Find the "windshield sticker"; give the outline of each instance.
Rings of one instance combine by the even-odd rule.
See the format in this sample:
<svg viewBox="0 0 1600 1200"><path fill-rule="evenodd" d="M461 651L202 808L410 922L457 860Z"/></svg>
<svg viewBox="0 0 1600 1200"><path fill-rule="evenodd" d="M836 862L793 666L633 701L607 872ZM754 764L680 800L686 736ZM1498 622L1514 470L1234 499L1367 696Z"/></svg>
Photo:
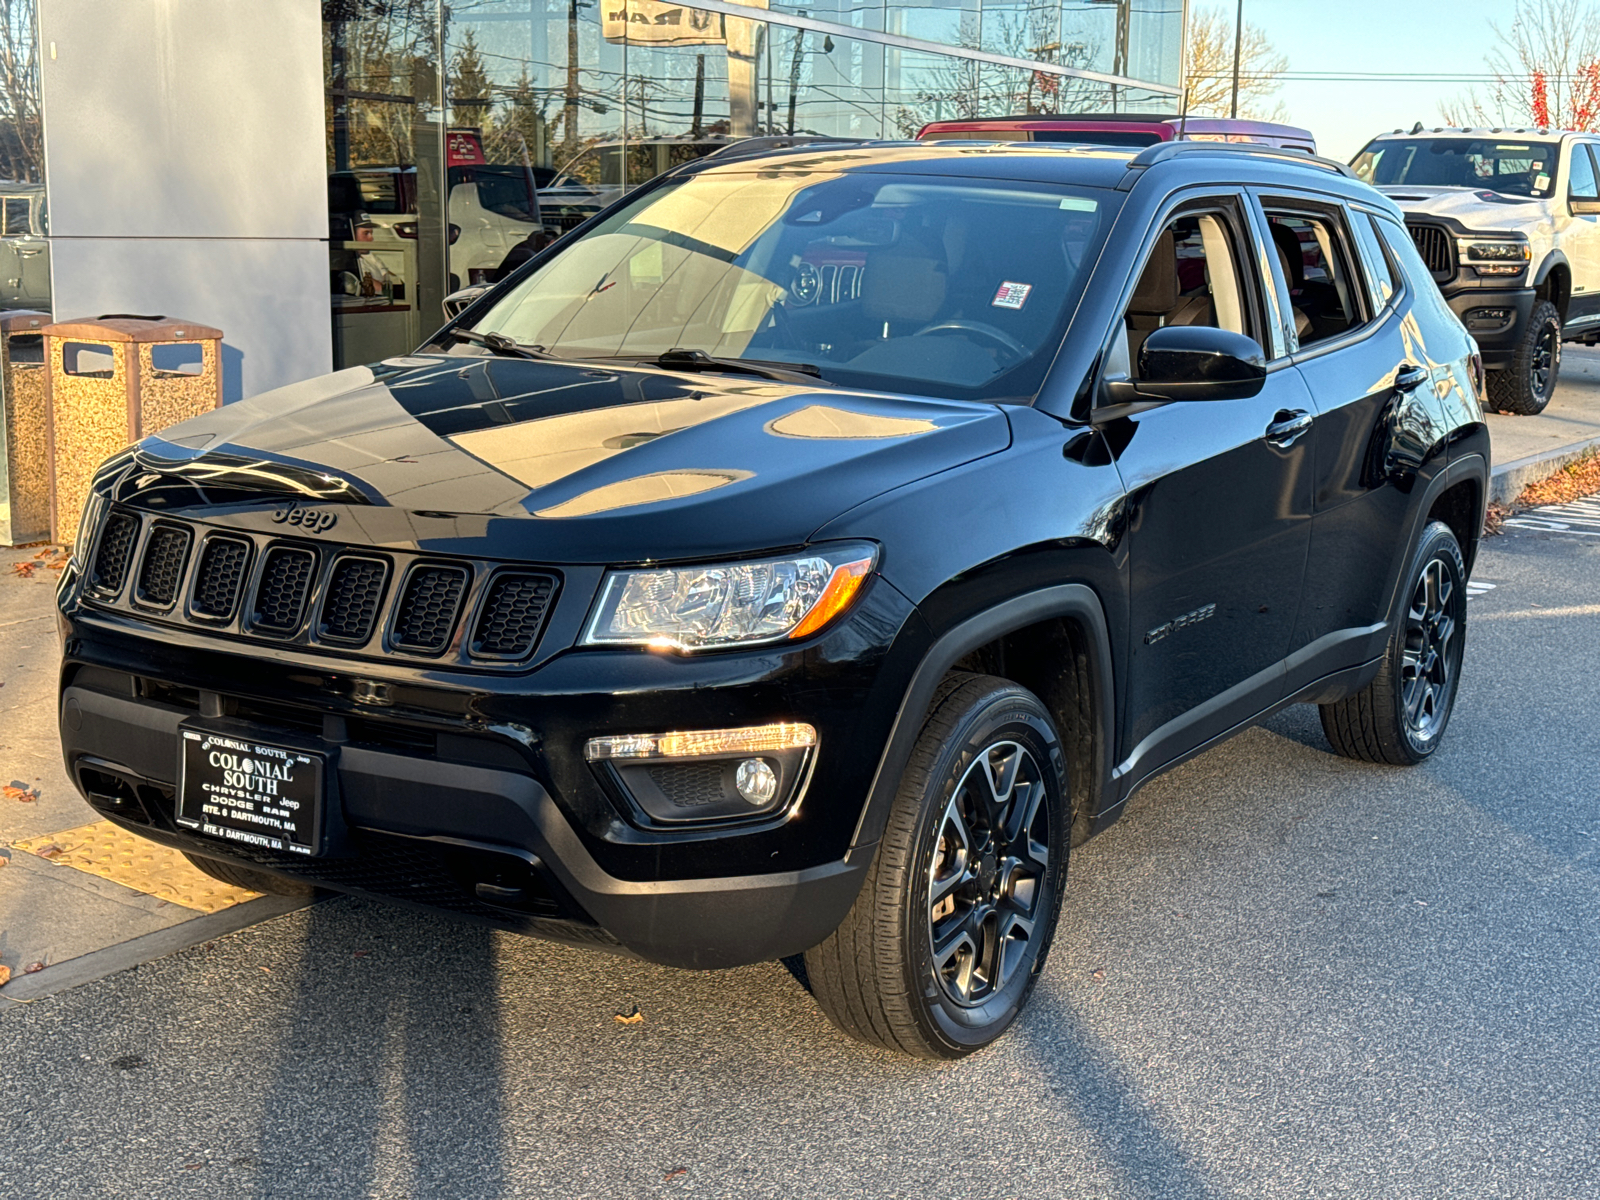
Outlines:
<svg viewBox="0 0 1600 1200"><path fill-rule="evenodd" d="M1535 192L1542 192L1549 184L1550 180L1550 176L1546 173L1541 172L1535 176L1534 182L1532 190Z"/></svg>
<svg viewBox="0 0 1600 1200"><path fill-rule="evenodd" d="M1022 310L1034 285L1007 281L1001 284L990 306L1014 310Z"/></svg>

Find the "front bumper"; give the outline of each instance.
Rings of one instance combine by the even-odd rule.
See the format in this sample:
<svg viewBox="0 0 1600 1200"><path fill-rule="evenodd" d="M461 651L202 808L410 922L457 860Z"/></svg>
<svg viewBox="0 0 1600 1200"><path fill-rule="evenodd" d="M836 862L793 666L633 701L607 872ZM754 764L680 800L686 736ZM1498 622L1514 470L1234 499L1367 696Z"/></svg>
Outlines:
<svg viewBox="0 0 1600 1200"><path fill-rule="evenodd" d="M1457 291L1445 290L1444 296L1449 306L1477 342L1486 367L1496 369L1508 365L1522 337L1536 300L1535 290L1530 288L1494 289L1472 286Z"/></svg>
<svg viewBox="0 0 1600 1200"><path fill-rule="evenodd" d="M167 845L341 890L436 908L516 932L608 947L662 964L698 968L734 966L794 954L822 940L849 912L875 846L849 846L895 713L924 642L910 603L879 579L850 618L802 648L682 658L617 651L560 653L536 670L509 677L439 671L390 672L367 679L368 667L253 649L248 655L199 635L142 629L114 614L80 606L63 587L61 733L67 771L97 810L124 827ZM760 723L777 719L809 720L821 735L815 769L800 806L763 823L714 828L650 829L633 822L580 752L588 736ZM210 719L244 722L264 741L278 734L320 740L337 766L326 804L332 837L325 853L312 858L224 842L183 830L173 821L181 725Z"/></svg>

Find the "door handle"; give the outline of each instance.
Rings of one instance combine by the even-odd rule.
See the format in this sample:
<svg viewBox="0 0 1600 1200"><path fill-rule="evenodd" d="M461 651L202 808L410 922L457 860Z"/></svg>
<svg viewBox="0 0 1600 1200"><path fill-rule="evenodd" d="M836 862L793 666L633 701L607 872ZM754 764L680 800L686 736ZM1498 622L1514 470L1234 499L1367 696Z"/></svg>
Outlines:
<svg viewBox="0 0 1600 1200"><path fill-rule="evenodd" d="M1291 445L1304 433L1311 428L1314 418L1312 414L1304 410L1280 410L1265 431L1264 439L1273 444L1285 448Z"/></svg>
<svg viewBox="0 0 1600 1200"><path fill-rule="evenodd" d="M1429 380L1429 372L1426 368L1408 363L1400 366L1397 371L1393 385L1396 391L1403 392L1413 391Z"/></svg>

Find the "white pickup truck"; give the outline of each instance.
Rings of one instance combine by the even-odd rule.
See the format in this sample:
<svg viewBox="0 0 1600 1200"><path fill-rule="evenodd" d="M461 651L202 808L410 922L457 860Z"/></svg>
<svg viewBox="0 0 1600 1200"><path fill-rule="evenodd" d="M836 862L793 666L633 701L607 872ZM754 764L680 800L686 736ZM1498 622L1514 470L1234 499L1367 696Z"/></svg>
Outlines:
<svg viewBox="0 0 1600 1200"><path fill-rule="evenodd" d="M1403 210L1409 230L1444 297L1478 343L1488 372L1490 402L1503 411L1530 414L1543 410L1555 390L1563 341L1596 342L1600 331L1600 135L1543 129L1421 129L1375 137L1351 162L1356 175L1386 193Z"/></svg>

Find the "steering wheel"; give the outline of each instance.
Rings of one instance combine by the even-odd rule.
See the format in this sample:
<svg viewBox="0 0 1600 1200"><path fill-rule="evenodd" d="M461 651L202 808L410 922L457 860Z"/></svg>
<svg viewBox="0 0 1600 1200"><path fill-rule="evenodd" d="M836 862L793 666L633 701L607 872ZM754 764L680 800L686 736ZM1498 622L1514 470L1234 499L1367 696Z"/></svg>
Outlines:
<svg viewBox="0 0 1600 1200"><path fill-rule="evenodd" d="M913 333L913 338L945 331L955 331L973 333L985 337L1012 355L1015 360L1026 359L1030 354L1029 349L1012 336L991 325L966 319L952 319L927 325Z"/></svg>

